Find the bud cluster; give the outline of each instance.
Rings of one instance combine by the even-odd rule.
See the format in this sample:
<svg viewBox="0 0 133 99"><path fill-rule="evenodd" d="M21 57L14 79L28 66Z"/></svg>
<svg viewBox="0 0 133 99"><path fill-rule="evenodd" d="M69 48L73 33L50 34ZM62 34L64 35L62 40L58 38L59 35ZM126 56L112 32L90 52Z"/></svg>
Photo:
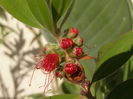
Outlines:
<svg viewBox="0 0 133 99"><path fill-rule="evenodd" d="M84 55L83 50L81 47L83 44L83 40L79 35L78 36L79 32L76 28L71 28L67 34L66 37L62 38L60 42L60 47L65 50L67 50L67 51L70 55L70 57L73 57L78 58Z"/></svg>
<svg viewBox="0 0 133 99"><path fill-rule="evenodd" d="M41 70L48 72L52 72L52 70L57 78L61 78L66 77L69 81L73 82L78 83L84 80L85 78L84 74L84 70L81 64L79 64L78 60L84 56L85 54L82 47L83 43L83 39L79 36L79 32L78 29L74 28L72 28L64 35L66 36L61 37L58 43L48 43L45 47L43 52L45 53L41 56L41 57L37 62L35 66L36 69L43 69Z"/></svg>

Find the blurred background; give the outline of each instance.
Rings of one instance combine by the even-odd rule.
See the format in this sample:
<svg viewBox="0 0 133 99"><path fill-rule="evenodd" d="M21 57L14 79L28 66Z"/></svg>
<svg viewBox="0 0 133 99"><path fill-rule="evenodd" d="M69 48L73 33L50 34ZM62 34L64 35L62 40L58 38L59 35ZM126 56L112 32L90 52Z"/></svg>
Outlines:
<svg viewBox="0 0 133 99"><path fill-rule="evenodd" d="M31 87L29 87L30 77L31 79L31 74L33 70L34 62L34 57L39 51L39 45L37 40L34 40L35 36L38 35L39 35L39 30L30 28L15 19L5 11L1 8L0 9L0 53L0 95L0 99L5 99L10 98L15 99L20 96L23 96L28 95L32 93L41 93L43 90L43 88L39 88L39 86L43 85L45 77L40 71L36 71L33 82ZM43 46L47 43L47 42L43 36L43 38L40 36L39 40ZM35 33L32 32L34 31Z"/></svg>
<svg viewBox="0 0 133 99"><path fill-rule="evenodd" d="M44 87L38 88L43 85L45 80L45 75L41 71L37 70L34 75L31 87L29 87L29 84L33 69L34 63L34 59L35 55L40 54L40 50L47 42L51 41L55 41L51 35L45 33L45 31L39 30L35 28L32 28L22 23L14 18L1 7L0 8L0 99L21 99L19 98L25 99L32 94L42 94ZM97 53L101 46L111 41L115 40L123 34L131 30L132 30L132 13L133 7L130 0L110 0L108 3L108 0L77 0L77 1L68 20L63 27L63 29L70 27L77 27L81 33L85 40L87 45L91 48L90 50L86 49L86 52L95 57L97 57ZM79 94L80 88L67 82L64 83L63 80L55 79L50 85L46 94L47 96L54 95L64 93L68 93ZM94 61L90 61L88 62L83 62L86 72L88 79L91 79L96 67ZM126 75L119 79L121 81L116 81L117 77L116 76L114 80L117 84L125 80L130 76ZM104 92L110 85L102 87L102 92ZM105 95L99 92L101 97ZM86 63L91 65L87 66L85 65ZM110 83L105 81L104 83ZM123 72L126 73L126 71Z"/></svg>

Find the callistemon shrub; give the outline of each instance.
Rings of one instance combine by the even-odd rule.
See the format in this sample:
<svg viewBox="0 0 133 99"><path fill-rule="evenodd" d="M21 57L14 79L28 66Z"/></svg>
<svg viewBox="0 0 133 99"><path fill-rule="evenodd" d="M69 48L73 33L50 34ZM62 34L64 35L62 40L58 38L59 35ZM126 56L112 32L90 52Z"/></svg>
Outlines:
<svg viewBox="0 0 133 99"><path fill-rule="evenodd" d="M80 85L86 81L86 79L83 66L79 62L80 59L84 59L87 58L91 59L92 57L89 56L85 53L84 52L82 47L83 45L83 38L80 37L78 29L74 28L71 28L68 32L61 37L59 39L57 43L49 43L44 47L43 54L37 57L36 56L35 69L41 69L41 71L45 74L49 74L53 73L55 79L56 78L61 78L59 79L65 78L69 81L76 84L80 84ZM48 84L52 82L52 80L49 80Z"/></svg>

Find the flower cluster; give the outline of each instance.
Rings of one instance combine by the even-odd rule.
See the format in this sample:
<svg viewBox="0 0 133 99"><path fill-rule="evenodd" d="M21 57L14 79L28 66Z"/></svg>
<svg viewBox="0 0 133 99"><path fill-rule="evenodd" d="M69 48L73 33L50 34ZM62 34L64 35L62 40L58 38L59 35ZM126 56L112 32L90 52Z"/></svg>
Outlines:
<svg viewBox="0 0 133 99"><path fill-rule="evenodd" d="M57 78L61 78L65 77L66 78L70 81L75 83L79 83L85 80L84 70L82 66L78 61L78 60L86 55L84 52L82 47L83 43L83 39L79 36L79 32L78 29L74 28L71 28L65 35L65 36L60 37L59 41L56 43L49 43L45 46L44 51L44 53L39 60L37 60L35 67L36 69L40 69L48 73L53 72Z"/></svg>
<svg viewBox="0 0 133 99"><path fill-rule="evenodd" d="M41 65L43 69L44 67L44 70L50 72L54 70L56 67L57 69L57 65L59 61L59 56L56 54L47 54L43 60L42 59Z"/></svg>

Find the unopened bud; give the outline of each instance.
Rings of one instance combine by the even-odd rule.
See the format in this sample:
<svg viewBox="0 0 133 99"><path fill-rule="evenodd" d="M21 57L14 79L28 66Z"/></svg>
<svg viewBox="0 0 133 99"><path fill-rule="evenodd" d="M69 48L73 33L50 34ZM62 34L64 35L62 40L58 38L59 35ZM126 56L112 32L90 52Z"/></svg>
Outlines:
<svg viewBox="0 0 133 99"><path fill-rule="evenodd" d="M67 36L70 38L72 38L77 37L79 32L77 28L71 28Z"/></svg>
<svg viewBox="0 0 133 99"><path fill-rule="evenodd" d="M60 43L60 47L63 49L67 49L72 47L73 45L73 41L69 38L63 38Z"/></svg>
<svg viewBox="0 0 133 99"><path fill-rule="evenodd" d="M61 71L57 71L56 70L55 75L57 78L62 78L63 76L62 72Z"/></svg>
<svg viewBox="0 0 133 99"><path fill-rule="evenodd" d="M55 50L59 49L59 45L58 44L48 43L45 47L47 53L48 53L52 51L56 51Z"/></svg>
<svg viewBox="0 0 133 99"><path fill-rule="evenodd" d="M75 49L74 47L73 54L75 57L79 57L83 55L83 49L79 47L76 47Z"/></svg>
<svg viewBox="0 0 133 99"><path fill-rule="evenodd" d="M83 44L83 39L80 37L78 37L74 39L73 42L78 46L82 46Z"/></svg>
<svg viewBox="0 0 133 99"><path fill-rule="evenodd" d="M77 71L77 67L75 63L68 63L66 64L64 69L67 74L72 74L76 72Z"/></svg>

